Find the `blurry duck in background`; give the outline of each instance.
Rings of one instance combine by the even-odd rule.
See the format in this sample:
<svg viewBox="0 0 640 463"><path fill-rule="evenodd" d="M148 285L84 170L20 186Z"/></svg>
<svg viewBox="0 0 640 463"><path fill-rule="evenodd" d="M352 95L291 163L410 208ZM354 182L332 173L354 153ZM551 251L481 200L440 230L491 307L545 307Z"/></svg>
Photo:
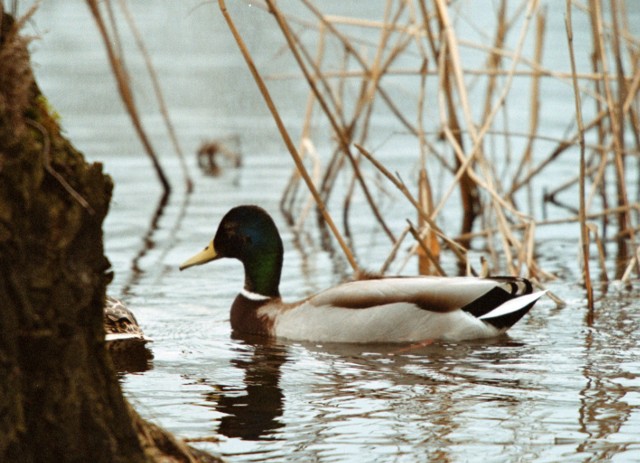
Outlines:
<svg viewBox="0 0 640 463"><path fill-rule="evenodd" d="M458 341L494 337L503 333L525 315L545 291L534 292L531 282L523 278L513 277L481 278L459 277L384 277L355 281L339 285L297 302L287 303L281 299L279 288L283 259L283 247L281 237L273 220L265 210L256 206L239 206L230 210L223 218L213 239L205 249L180 265L181 270L225 257L239 259L244 266L245 278L244 286L231 306L231 327L237 333L278 337L301 341L353 343L405 343L432 340Z"/></svg>

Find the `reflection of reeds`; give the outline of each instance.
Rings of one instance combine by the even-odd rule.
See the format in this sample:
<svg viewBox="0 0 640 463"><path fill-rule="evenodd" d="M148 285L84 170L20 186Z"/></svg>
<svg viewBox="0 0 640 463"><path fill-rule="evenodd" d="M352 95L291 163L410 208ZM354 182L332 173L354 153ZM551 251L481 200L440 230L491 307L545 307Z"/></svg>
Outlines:
<svg viewBox="0 0 640 463"><path fill-rule="evenodd" d="M310 95L304 112L301 148L298 152L290 139L286 144L297 153L296 168L281 204L291 218L301 214L309 198L298 185L302 177L324 217L340 176L349 179L342 203L343 227L354 255L359 243L350 235L349 219L355 193L361 195L384 234L389 237L392 257L397 255L400 241L409 233L419 242L411 250L434 265L420 265L430 272L443 272L434 238L455 255L462 269L474 270L465 249L483 244L491 270L545 279L550 277L535 261L535 228L560 221L576 223L582 234L585 280L591 294L591 277L588 271L590 235L599 259L602 278L606 280L607 268L615 267L616 278L629 277L635 265L627 246L635 250L638 204L629 200L630 161L640 146L638 119L638 90L640 86L640 41L629 31L624 1L611 0L606 14L599 0L592 0L585 5L568 0L564 10L554 3L541 8L539 0L524 0L515 8L505 1L498 2L494 20L495 29L486 43L470 42L456 25L466 20L465 27L473 27L473 20L465 17L462 8L442 0L408 2L387 0L378 19L331 16L321 11L322 5L303 0L296 16L287 12L288 6L265 0L264 8L273 15L291 53L309 86ZM550 7L553 15L579 14L591 27L579 31L582 44L587 33L592 41L592 68L573 58L562 68L548 69L542 60ZM415 138L417 172L421 172L418 196L394 171L393 163L380 161L373 146L381 142L372 136L372 125L379 114L393 118L394 127ZM417 211L418 225L398 230L384 215L371 178L371 166L375 174L391 182ZM562 136L545 128L543 84L548 81L561 82L574 91L577 115L567 110L567 128ZM545 221L535 216L536 202L544 200L535 183L556 175L560 187L545 195L559 214L566 204L567 217ZM327 144L311 140L312 119L320 114L328 122L335 144L329 157L322 156L316 147ZM451 209L453 201L459 201L461 226L459 234L446 234L438 225L445 209ZM510 127L510 110L524 106L528 108L528 131ZM612 218L615 224L616 261L607 261L605 252ZM554 173L558 165L570 163L569 156L576 157L574 179ZM487 56L481 69L465 65L464 52ZM528 98L513 90L515 78L530 80ZM314 168L321 171L311 178L299 153L313 154ZM390 88L398 86L416 102L411 110ZM245 47L244 52L257 81L265 82ZM446 181L432 182L435 172L446 172ZM572 34L564 46L573 54ZM330 225L339 242L342 233ZM269 105L277 119L274 102Z"/></svg>

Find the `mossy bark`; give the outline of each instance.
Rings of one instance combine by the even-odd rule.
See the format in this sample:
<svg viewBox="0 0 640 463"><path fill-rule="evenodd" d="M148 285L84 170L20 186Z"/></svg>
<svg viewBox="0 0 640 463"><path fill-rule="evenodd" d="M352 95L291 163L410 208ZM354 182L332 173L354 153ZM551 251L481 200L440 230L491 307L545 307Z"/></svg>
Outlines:
<svg viewBox="0 0 640 463"><path fill-rule="evenodd" d="M124 400L104 344L102 311L110 264L104 255L102 224L107 213L113 185L99 163L89 164L62 134L57 121L35 83L30 66L26 40L18 34L19 27L0 6L0 238L0 461L38 462L91 461L125 462L150 461L149 442L139 438L141 423Z"/></svg>
<svg viewBox="0 0 640 463"><path fill-rule="evenodd" d="M0 321L0 460L28 462L59 461L144 461L145 457L103 344L102 309L106 286L109 280L109 263L103 253L102 224L107 212L112 189L112 180L103 174L101 164L88 164L61 133L33 79L25 39L19 36L16 24L5 13L0 31L0 299L2 313Z"/></svg>

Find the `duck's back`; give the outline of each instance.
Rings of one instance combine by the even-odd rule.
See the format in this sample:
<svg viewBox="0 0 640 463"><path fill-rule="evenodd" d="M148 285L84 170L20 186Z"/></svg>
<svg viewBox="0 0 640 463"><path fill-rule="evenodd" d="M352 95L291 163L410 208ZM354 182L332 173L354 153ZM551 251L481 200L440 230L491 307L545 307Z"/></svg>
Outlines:
<svg viewBox="0 0 640 463"><path fill-rule="evenodd" d="M324 291L295 306L283 307L265 306L260 313L273 321L273 332L275 336L298 340L321 342L351 342L364 343L415 342L427 339L441 339L454 341L497 336L522 317L543 293L532 293L532 286L527 280L516 278L478 279L480 278L399 277L354 281Z"/></svg>

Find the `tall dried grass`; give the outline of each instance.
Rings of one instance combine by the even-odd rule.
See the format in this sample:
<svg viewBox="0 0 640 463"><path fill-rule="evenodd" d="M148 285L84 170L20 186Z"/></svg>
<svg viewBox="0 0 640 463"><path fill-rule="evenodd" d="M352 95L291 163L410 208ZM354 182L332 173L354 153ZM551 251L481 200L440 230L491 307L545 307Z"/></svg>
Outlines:
<svg viewBox="0 0 640 463"><path fill-rule="evenodd" d="M125 55L122 49L115 8L111 0L100 2L96 0L86 0L87 5L94 19L105 46L108 58L118 87L118 91L140 141L151 162L164 191L161 203L161 207L165 204L171 191L171 183L162 166L151 139L144 127L140 117L126 65ZM143 57L153 88L170 140L179 159L187 192L192 192L193 184L189 174L183 151L170 118L153 64L125 0L118 0L118 5L127 25L135 38L136 45Z"/></svg>
<svg viewBox="0 0 640 463"><path fill-rule="evenodd" d="M410 234L416 241L409 252L420 256L422 271L444 273L441 261L451 254L465 271L479 275L485 271L526 275L540 282L553 277L536 262L536 230L544 226L574 223L591 306L592 302L590 260L598 260L600 279L608 281L610 273L627 281L638 272L636 232L638 221L637 184L637 157L640 151L639 101L640 75L640 40L630 32L624 0L549 2L523 0L516 4L501 0L493 13L485 12L481 21L466 16L468 1L389 0L379 3L379 18L374 15L370 4L360 17L332 15L322 10L324 4L303 0L295 5L269 0L256 4L272 15L282 34L287 52L294 59L309 87L308 105L299 112L304 121L297 146L282 121L263 77L224 3L218 1L296 164L281 204L289 217L307 217L309 193L354 269L358 269L356 256L357 241L348 233L353 194L361 193L373 218L390 241L390 253L383 270L398 256L401 243ZM394 157L378 155L373 125L381 113L395 127L414 139L417 184L408 185L394 170ZM387 222L374 190L385 188L367 171L371 166L412 204L419 221L401 230ZM545 64L550 14L565 17L566 39L555 45L571 55L564 63ZM557 107L543 103L553 96L541 94L547 82L562 83L573 90L575 105L559 114ZM326 140L315 140L311 128L319 119L329 124L334 145L321 156L313 146L326 146ZM340 211L326 207L340 177L351 178ZM452 234L439 227L445 209L458 208L461 228ZM582 45L590 41L591 68L574 54L576 40ZM467 249L479 247L485 256L484 270L475 268ZM556 207L554 220L543 219L538 202ZM528 117L528 130L519 130L509 114ZM557 186L542 193L539 185L555 175ZM514 89L514 80L528 80L528 95ZM308 172L304 157L312 157L315 175ZM340 231L330 213L344 217ZM550 125L547 120L561 120L565 130ZM615 242L615 255L611 260L605 252ZM410 111L405 99L416 103ZM576 32L576 19L583 26Z"/></svg>

